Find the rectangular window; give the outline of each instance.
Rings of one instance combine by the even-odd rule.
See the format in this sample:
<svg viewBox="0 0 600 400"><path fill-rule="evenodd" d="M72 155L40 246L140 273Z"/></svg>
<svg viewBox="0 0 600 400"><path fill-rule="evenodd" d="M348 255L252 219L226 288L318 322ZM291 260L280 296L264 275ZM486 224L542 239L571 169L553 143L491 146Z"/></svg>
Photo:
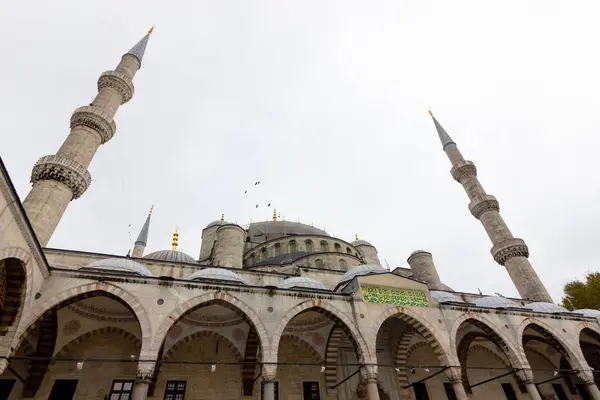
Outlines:
<svg viewBox="0 0 600 400"><path fill-rule="evenodd" d="M553 384L552 385L554 391L558 397L559 400L569 400L561 384L557 383Z"/></svg>
<svg viewBox="0 0 600 400"><path fill-rule="evenodd" d="M445 390L448 400L457 400L457 398L453 387L451 383L447 382L443 384L445 385L444 386Z"/></svg>
<svg viewBox="0 0 600 400"><path fill-rule="evenodd" d="M8 400L9 397L12 391L14 385L16 381L15 379L1 379L0 382L0 400Z"/></svg>
<svg viewBox="0 0 600 400"><path fill-rule="evenodd" d="M303 390L304 400L321 400L319 387L319 383L317 382L304 382L303 385Z"/></svg>
<svg viewBox="0 0 600 400"><path fill-rule="evenodd" d="M78 382L78 380L55 380L52 390L49 396L48 400L72 400L74 396Z"/></svg>
<svg viewBox="0 0 600 400"><path fill-rule="evenodd" d="M426 385L423 383L415 383L414 382L413 387L415 394L415 399L418 400L430 400L427 390Z"/></svg>
<svg viewBox="0 0 600 400"><path fill-rule="evenodd" d="M514 390L511 384L509 383L502 383L501 385L507 400L518 400L518 399Z"/></svg>
<svg viewBox="0 0 600 400"><path fill-rule="evenodd" d="M167 383L165 391L164 400L184 400L185 396L186 386L186 381L167 381Z"/></svg>
<svg viewBox="0 0 600 400"><path fill-rule="evenodd" d="M112 386L111 391L109 396L109 400L130 400L133 388L134 380L114 380Z"/></svg>

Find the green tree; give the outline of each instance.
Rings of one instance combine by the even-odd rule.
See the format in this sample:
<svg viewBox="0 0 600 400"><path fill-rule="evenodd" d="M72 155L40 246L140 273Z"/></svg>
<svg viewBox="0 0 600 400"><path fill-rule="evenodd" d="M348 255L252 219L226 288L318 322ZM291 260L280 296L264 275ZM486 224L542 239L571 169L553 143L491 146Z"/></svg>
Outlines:
<svg viewBox="0 0 600 400"><path fill-rule="evenodd" d="M564 296L562 300L562 306L570 310L581 309L600 309L600 272L588 272L585 277L585 282L576 280L566 283L564 287Z"/></svg>

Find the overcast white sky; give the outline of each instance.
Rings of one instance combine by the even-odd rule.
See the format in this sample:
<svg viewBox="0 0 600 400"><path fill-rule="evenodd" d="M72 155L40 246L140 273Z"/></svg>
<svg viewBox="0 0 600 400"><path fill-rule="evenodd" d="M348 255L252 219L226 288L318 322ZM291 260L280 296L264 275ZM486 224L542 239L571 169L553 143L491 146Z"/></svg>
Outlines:
<svg viewBox="0 0 600 400"><path fill-rule="evenodd" d="M350 242L355 233L377 246L382 262L406 267L406 256L419 247L432 252L442 280L456 290L517 295L506 271L493 261L485 229L469 214L467 196L449 174L450 167L426 109L431 108L466 157L477 164L484 188L499 199L502 214L513 233L529 244L532 264L556 301L561 299L563 283L598 268L597 254L600 224L599 135L599 1L507 0L500 2L474 0L298 1L99 1L4 1L0 15L0 115L2 122L0 152L22 199L28 194L30 169L39 156L54 154L67 136L70 113L94 98L99 74L116 66L121 56L156 23L141 70L135 78L136 96L116 114L118 131L112 141L100 148L90 168L94 183L81 199L72 202L49 245L53 247L126 255L151 206L155 204L148 251L169 248L174 225L180 225L180 249L197 258L203 226L225 213L226 219L243 223L271 218L270 201L286 219L312 223ZM252 185L260 179L260 191Z"/></svg>

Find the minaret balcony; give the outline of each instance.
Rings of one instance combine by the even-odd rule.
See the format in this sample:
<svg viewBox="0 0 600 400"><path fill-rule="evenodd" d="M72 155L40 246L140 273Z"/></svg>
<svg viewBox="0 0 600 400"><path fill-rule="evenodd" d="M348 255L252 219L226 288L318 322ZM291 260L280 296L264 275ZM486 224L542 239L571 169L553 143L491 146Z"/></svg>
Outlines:
<svg viewBox="0 0 600 400"><path fill-rule="evenodd" d="M85 167L70 159L53 155L49 155L40 158L33 167L31 178L31 183L34 184L41 180L51 180L63 183L70 188L73 194L73 199L79 198L87 189L91 183L91 176Z"/></svg>
<svg viewBox="0 0 600 400"><path fill-rule="evenodd" d="M84 106L76 109L71 118L70 125L71 129L78 126L84 126L96 132L100 136L102 145L111 139L112 139L116 131L116 124L111 116L100 108L92 106Z"/></svg>
<svg viewBox="0 0 600 400"><path fill-rule="evenodd" d="M115 71L106 71L99 77L97 86L99 91L105 88L109 88L114 90L120 95L121 99L121 104L125 104L127 102L133 97L134 91L134 86L130 79L125 74Z"/></svg>
<svg viewBox="0 0 600 400"><path fill-rule="evenodd" d="M528 247L522 239L517 238L513 238L504 241L496 245L491 249L491 253L498 264L503 265L510 259L516 257L529 257L529 252Z"/></svg>
<svg viewBox="0 0 600 400"><path fill-rule="evenodd" d="M477 176L477 171L476 166L470 161L465 160L458 163L452 167L451 172L452 177L457 181L461 183L464 178L470 176Z"/></svg>
<svg viewBox="0 0 600 400"><path fill-rule="evenodd" d="M489 211L499 211L499 203L495 197L491 195L485 195L484 197L480 197L473 199L469 205L469 209L472 214L475 218L479 219L482 214Z"/></svg>

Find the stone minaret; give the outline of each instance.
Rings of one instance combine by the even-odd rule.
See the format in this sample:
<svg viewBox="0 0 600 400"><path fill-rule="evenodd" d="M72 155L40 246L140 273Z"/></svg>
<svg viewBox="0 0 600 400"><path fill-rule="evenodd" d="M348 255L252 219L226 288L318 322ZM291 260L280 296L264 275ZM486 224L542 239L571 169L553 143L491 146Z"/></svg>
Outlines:
<svg viewBox="0 0 600 400"><path fill-rule="evenodd" d="M23 203L28 217L41 245L46 246L71 200L79 198L87 189L91 182L91 176L87 169L99 146L109 141L115 135L116 125L113 119L120 105L124 104L132 98L134 91L132 79L141 66L143 57L152 28L131 50L124 54L115 70L104 72L98 80L98 94L89 106L84 106L75 110L70 120L70 133L56 154L42 157L34 165L31 177L33 186Z"/></svg>
<svg viewBox="0 0 600 400"><path fill-rule="evenodd" d="M524 241L513 236L499 213L499 204L495 197L486 193L477 177L477 170L474 164L470 161L465 160L454 142L430 112L445 152L452 164L451 174L453 178L463 186L470 200L469 209L472 215L480 220L493 244L491 251L495 261L506 268L520 295L525 299L548 302L552 302L552 299L528 260L529 252L528 248Z"/></svg>
<svg viewBox="0 0 600 400"><path fill-rule="evenodd" d="M131 256L139 258L143 257L144 251L147 244L151 215L152 215L153 207L150 210L146 220L138 236L133 249Z"/></svg>

